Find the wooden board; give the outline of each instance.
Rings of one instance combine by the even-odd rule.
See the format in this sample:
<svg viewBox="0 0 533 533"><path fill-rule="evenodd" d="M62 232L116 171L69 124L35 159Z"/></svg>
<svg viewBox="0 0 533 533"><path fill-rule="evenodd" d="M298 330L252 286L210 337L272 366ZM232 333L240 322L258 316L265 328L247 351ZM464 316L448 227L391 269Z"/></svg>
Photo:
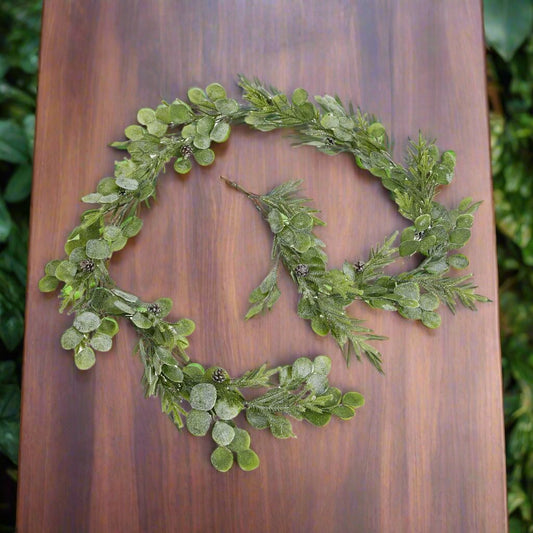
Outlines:
<svg viewBox="0 0 533 533"><path fill-rule="evenodd" d="M494 224L492 209L481 6L479 0L438 2L407 0L262 1L46 0L44 10L31 225L18 522L19 532L286 532L502 532L506 529L505 478ZM220 183L222 173L261 193L289 178L305 178L305 193L315 200L329 226L321 230L332 265L365 257L371 246L405 224L376 179L357 169L348 156L331 158L307 148L295 149L281 133L261 134L237 127L227 146L218 147L216 164L179 179L170 170L161 183L156 209L145 215L145 229L114 259L111 271L119 283L147 300L169 295L175 302L174 317L187 316L197 321L190 352L198 361L226 366L234 375L261 362L285 363L300 355L330 354L334 362L333 383L365 394L367 404L351 422L333 421L326 430L295 423L298 439L279 441L262 431L251 437L263 463L258 471L218 473L209 465L210 443L178 431L160 412L157 399L144 400L140 384L141 364L131 353L136 338L124 325L112 352L99 356L96 367L85 374L77 371L58 339L72 318L58 315L55 295L41 295L36 287L46 261L61 256L64 241L84 207L77 199L93 190L100 177L111 174L114 160L123 156L106 147L135 119L137 108L184 96L188 87L220 81L237 97L236 73L258 76L288 92L302 85L312 94L336 94L379 116L393 136L396 156L401 159L408 136L416 136L419 129L458 155L457 180L439 196L449 206L466 196L484 200L466 249L481 292L494 300L475 313L461 309L455 317L444 310L442 327L435 332L391 314L355 304L350 312L390 339L381 343L386 375L379 375L367 362L354 364L347 370L333 340L318 338L295 313L297 295L286 275L281 276L282 300L269 315L244 323L248 292L261 280L269 265L270 233L249 202Z"/></svg>

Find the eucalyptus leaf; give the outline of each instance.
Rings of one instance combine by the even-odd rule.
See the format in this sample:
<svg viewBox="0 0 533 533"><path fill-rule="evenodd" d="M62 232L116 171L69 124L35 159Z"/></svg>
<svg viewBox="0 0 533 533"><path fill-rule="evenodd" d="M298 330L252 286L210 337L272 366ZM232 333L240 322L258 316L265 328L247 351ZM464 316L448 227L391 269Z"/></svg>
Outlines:
<svg viewBox="0 0 533 533"><path fill-rule="evenodd" d="M213 425L212 436L213 440L220 446L226 446L230 445L233 440L235 436L234 428L225 422L218 421Z"/></svg>
<svg viewBox="0 0 533 533"><path fill-rule="evenodd" d="M74 320L73 325L77 330L83 333L88 333L96 330L101 324L101 320L99 316L94 313L89 311L85 311L77 315Z"/></svg>
<svg viewBox="0 0 533 533"><path fill-rule="evenodd" d="M259 467L260 461L257 455L254 451L250 449L246 449L237 452L237 462L240 468L244 471L251 471Z"/></svg>
<svg viewBox="0 0 533 533"><path fill-rule="evenodd" d="M75 327L70 327L62 334L61 339L61 345L63 349L67 350L71 350L75 348L84 340L85 336L79 331Z"/></svg>
<svg viewBox="0 0 533 533"><path fill-rule="evenodd" d="M215 469L221 472L225 472L231 469L233 465L233 454L227 447L220 446L215 449L211 455L211 462Z"/></svg>
<svg viewBox="0 0 533 533"><path fill-rule="evenodd" d="M195 385L191 390L190 399L191 408L202 411L209 411L214 407L217 399L217 392L214 385L207 383L202 383Z"/></svg>
<svg viewBox="0 0 533 533"><path fill-rule="evenodd" d="M85 248L86 253L89 258L100 260L107 259L111 256L111 250L109 244L105 241L101 239L92 239L87 241Z"/></svg>
<svg viewBox="0 0 533 533"><path fill-rule="evenodd" d="M192 435L197 436L205 436L209 430L211 425L212 419L211 415L207 412L203 410L200 411L192 409L187 415L186 422L186 426L188 430Z"/></svg>
<svg viewBox="0 0 533 533"><path fill-rule="evenodd" d="M95 364L96 360L94 352L90 347L85 347L75 352L74 360L76 367L80 370L87 370L91 368Z"/></svg>

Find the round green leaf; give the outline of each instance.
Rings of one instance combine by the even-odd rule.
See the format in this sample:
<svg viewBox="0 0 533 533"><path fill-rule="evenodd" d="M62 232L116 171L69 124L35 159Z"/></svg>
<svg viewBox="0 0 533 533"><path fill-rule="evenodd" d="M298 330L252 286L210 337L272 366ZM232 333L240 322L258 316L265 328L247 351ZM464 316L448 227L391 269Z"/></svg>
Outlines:
<svg viewBox="0 0 533 533"><path fill-rule="evenodd" d="M189 336L194 332L195 328L195 324L192 320L185 318L181 319L173 325L175 331L177 335L182 336Z"/></svg>
<svg viewBox="0 0 533 533"><path fill-rule="evenodd" d="M458 215L456 222L456 227L459 228L470 228L473 224L474 219L473 215L468 214Z"/></svg>
<svg viewBox="0 0 533 533"><path fill-rule="evenodd" d="M268 418L260 412L249 408L246 412L246 418L248 422L253 427L260 430L268 428L269 426Z"/></svg>
<svg viewBox="0 0 533 533"><path fill-rule="evenodd" d="M202 383L195 385L191 390L190 399L191 408L202 411L208 411L214 407L217 397L217 392L214 385L207 383Z"/></svg>
<svg viewBox="0 0 533 533"><path fill-rule="evenodd" d="M332 414L343 420L348 420L352 418L355 414L355 412L353 408L346 405L339 405L332 410Z"/></svg>
<svg viewBox="0 0 533 533"><path fill-rule="evenodd" d="M194 104L200 104L204 103L207 99L205 94L203 90L199 88L195 87L189 89L187 94L188 96L189 101Z"/></svg>
<svg viewBox="0 0 533 533"><path fill-rule="evenodd" d="M186 426L188 430L192 435L197 436L205 436L209 430L212 421L212 417L208 412L195 410L193 409L187 414L186 421Z"/></svg>
<svg viewBox="0 0 533 533"><path fill-rule="evenodd" d="M410 320L417 320L421 318L422 314L422 309L419 307L399 307L398 309L398 313L403 317Z"/></svg>
<svg viewBox="0 0 533 533"><path fill-rule="evenodd" d="M423 214L416 218L414 222L415 228L419 231L423 231L427 229L430 225L431 221L431 216L428 214Z"/></svg>
<svg viewBox="0 0 533 533"><path fill-rule="evenodd" d="M397 285L394 289L394 293L400 296L405 299L417 301L420 297L420 293L419 284L412 282L402 283Z"/></svg>
<svg viewBox="0 0 533 533"><path fill-rule="evenodd" d="M138 111L137 116L137 120L140 124L147 125L156 120L155 111L149 108L143 108Z"/></svg>
<svg viewBox="0 0 533 533"><path fill-rule="evenodd" d="M170 107L170 117L172 121L178 124L183 124L187 122L192 119L193 115L190 109L186 104L182 103L173 103Z"/></svg>
<svg viewBox="0 0 533 533"><path fill-rule="evenodd" d="M320 317L314 317L311 322L311 326L314 332L319 335L321 336L325 336L329 334L330 329L325 319Z"/></svg>
<svg viewBox="0 0 533 533"><path fill-rule="evenodd" d="M201 379L205 372L203 366L198 363L190 363L183 368L183 372L191 379L197 381Z"/></svg>
<svg viewBox="0 0 533 533"><path fill-rule="evenodd" d="M105 241L101 239L92 239L87 241L85 248L86 253L89 258L96 259L100 259L100 260L109 258L111 255L111 250L109 244Z"/></svg>
<svg viewBox="0 0 533 533"><path fill-rule="evenodd" d="M469 262L468 258L464 255L462 254L456 254L448 257L448 264L451 266L456 269L463 269L468 267L469 266Z"/></svg>
<svg viewBox="0 0 533 533"><path fill-rule="evenodd" d="M304 378L313 372L313 364L310 359L304 357L300 357L293 362L292 369L292 377L295 379L302 379Z"/></svg>
<svg viewBox="0 0 533 533"><path fill-rule="evenodd" d="M218 111L223 115L229 116L239 111L239 105L236 100L232 99L220 99L215 102L215 106Z"/></svg>
<svg viewBox="0 0 533 533"><path fill-rule="evenodd" d="M208 136L213 128L214 124L214 120L213 118L208 116L204 116L197 121L196 128L198 134L202 135L206 135Z"/></svg>
<svg viewBox="0 0 533 533"><path fill-rule="evenodd" d="M47 275L39 280L38 287L41 292L50 292L55 291L58 286L59 280L54 276Z"/></svg>
<svg viewBox="0 0 533 533"><path fill-rule="evenodd" d="M214 426L212 432L212 438L218 445L223 446L228 446L233 440L235 436L234 428L225 422L217 421Z"/></svg>
<svg viewBox="0 0 533 533"><path fill-rule="evenodd" d="M220 446L215 449L211 455L211 462L215 469L221 472L225 472L231 469L233 462L233 453L229 449L225 447Z"/></svg>
<svg viewBox="0 0 533 533"><path fill-rule="evenodd" d="M328 356L320 355L315 357L313 365L314 365L314 373L321 374L326 376L330 373L331 367L331 360Z"/></svg>
<svg viewBox="0 0 533 533"><path fill-rule="evenodd" d="M303 415L306 420L315 426L320 427L324 426L328 424L331 418L331 414L326 412L320 413L314 411L306 410Z"/></svg>
<svg viewBox="0 0 533 533"><path fill-rule="evenodd" d="M291 218L290 224L293 228L298 230L305 231L312 229L314 223L312 217L306 213L299 213Z"/></svg>
<svg viewBox="0 0 533 533"><path fill-rule="evenodd" d="M354 409L361 407L365 404L365 400L362 394L355 392L348 392L343 395L342 400L343 405L348 406Z"/></svg>
<svg viewBox="0 0 533 533"><path fill-rule="evenodd" d="M333 407L339 404L341 400L342 396L341 392L338 388L334 387L328 387L327 391L320 397L327 396L328 398L322 405L325 407Z"/></svg>
<svg viewBox="0 0 533 533"><path fill-rule="evenodd" d="M399 249L400 256L404 257L407 256L411 255L417 252L419 248L419 242L414 240L409 240L411 241L407 241L401 242Z"/></svg>
<svg viewBox="0 0 533 533"><path fill-rule="evenodd" d="M90 342L91 347L96 350L101 352L105 352L109 351L112 347L112 338L105 334L96 333L91 339Z"/></svg>
<svg viewBox="0 0 533 533"><path fill-rule="evenodd" d="M117 187L116 183L115 178L109 177L103 177L99 182L97 186L97 192L105 196L117 192Z"/></svg>
<svg viewBox="0 0 533 533"><path fill-rule="evenodd" d="M103 237L107 240L111 241L117 238L122 235L122 231L120 227L113 225L109 225L104 227L103 233Z"/></svg>
<svg viewBox="0 0 533 533"><path fill-rule="evenodd" d="M65 260L60 262L56 269L55 273L55 277L60 280L66 282L71 281L75 275L77 271L77 266L69 261Z"/></svg>
<svg viewBox="0 0 533 533"><path fill-rule="evenodd" d="M164 364L162 367L162 373L170 380L176 383L180 383L183 382L184 376L183 371L177 366Z"/></svg>
<svg viewBox="0 0 533 533"><path fill-rule="evenodd" d="M298 89L295 89L292 95L292 101L294 105L299 106L303 104L307 101L308 97L308 92L301 88L296 88Z"/></svg>
<svg viewBox="0 0 533 533"><path fill-rule="evenodd" d="M259 458L255 452L250 449L237 452L237 462L240 468L244 471L251 471L259 467L260 462Z"/></svg>
<svg viewBox="0 0 533 533"><path fill-rule="evenodd" d="M132 216L125 221L122 227L122 233L125 237L130 238L136 236L140 231L143 225L143 221L138 217Z"/></svg>
<svg viewBox="0 0 533 533"><path fill-rule="evenodd" d="M160 121L166 124L171 124L172 120L170 112L170 108L167 104L162 104L157 107L155 114L156 112L156 118Z"/></svg>
<svg viewBox="0 0 533 533"><path fill-rule="evenodd" d="M89 347L85 347L75 353L74 359L76 367L80 370L87 370L91 368L95 364L96 360L94 351Z"/></svg>
<svg viewBox="0 0 533 533"><path fill-rule="evenodd" d="M202 149L194 152L194 158L199 165L203 166L207 166L212 164L215 159L215 153L210 149ZM209 144L206 145L209 146Z"/></svg>
<svg viewBox="0 0 533 533"><path fill-rule="evenodd" d="M101 320L101 324L98 328L98 332L112 337L118 333L119 327L118 322L114 318L110 317L105 317Z"/></svg>
<svg viewBox="0 0 533 533"><path fill-rule="evenodd" d="M213 101L215 101L219 99L226 98L226 92L223 86L218 83L212 83L206 87L206 93L209 98Z"/></svg>
<svg viewBox="0 0 533 533"><path fill-rule="evenodd" d="M433 329L438 328L441 324L441 318L439 314L435 312L431 311L422 311L422 315L421 320L424 325L429 328Z"/></svg>
<svg viewBox="0 0 533 533"><path fill-rule="evenodd" d="M86 311L76 316L73 323L74 327L79 331L83 333L87 333L95 330L101 325L101 320L98 315L90 311Z"/></svg>
<svg viewBox="0 0 533 533"><path fill-rule="evenodd" d="M173 303L171 299L169 298L159 298L154 302L158 307L159 305L160 312L159 310L158 316L162 318L167 316L170 312L172 308Z"/></svg>
<svg viewBox="0 0 533 533"><path fill-rule="evenodd" d="M339 121L337 117L331 113L326 113L321 117L320 122L323 127L327 129L331 129L335 128L339 126Z"/></svg>
<svg viewBox="0 0 533 533"><path fill-rule="evenodd" d="M450 233L449 239L451 244L460 247L467 243L470 238L471 234L470 230L466 228L457 228Z"/></svg>
<svg viewBox="0 0 533 533"><path fill-rule="evenodd" d="M322 394L328 389L329 385L327 377L324 374L313 373L308 376L306 381L308 386L318 395Z"/></svg>
<svg viewBox="0 0 533 533"><path fill-rule="evenodd" d="M230 125L224 122L218 122L213 128L210 134L210 138L215 142L220 143L224 142L228 139L230 135L231 129Z"/></svg>
<svg viewBox="0 0 533 533"><path fill-rule="evenodd" d="M186 158L178 158L174 163L174 169L177 173L181 174L185 174L187 173L191 170L192 166L190 159Z"/></svg>
<svg viewBox="0 0 533 533"><path fill-rule="evenodd" d="M193 145L200 150L204 150L209 148L211 141L208 135L196 134L193 140ZM197 156L197 152L195 151L193 155L197 161L198 163Z"/></svg>
<svg viewBox="0 0 533 533"><path fill-rule="evenodd" d="M118 251L122 249L126 246L128 240L124 235L120 235L115 239L109 243L111 251L113 252Z"/></svg>
<svg viewBox="0 0 533 533"><path fill-rule="evenodd" d="M45 274L49 276L53 276L55 275L55 271L57 267L61 262L61 260L51 260L53 261L48 262L45 267Z"/></svg>
<svg viewBox="0 0 533 533"><path fill-rule="evenodd" d="M291 438L295 436L292 430L292 426L289 420L282 416L276 415L270 415L269 418L269 423L270 429L274 437L281 439Z"/></svg>
<svg viewBox="0 0 533 533"><path fill-rule="evenodd" d="M131 125L127 127L126 128L124 132L126 137L129 139L134 141L142 139L144 135L144 130L141 126L137 125Z"/></svg>
<svg viewBox="0 0 533 533"><path fill-rule="evenodd" d="M63 349L68 350L73 349L81 343L85 336L73 327L70 327L62 334L61 339L61 345Z"/></svg>
<svg viewBox="0 0 533 533"><path fill-rule="evenodd" d="M250 435L246 430L240 428L234 427L234 437L229 445L230 451L237 452L249 449L251 440Z"/></svg>
<svg viewBox="0 0 533 533"><path fill-rule="evenodd" d="M438 297L433 294L429 293L425 293L420 296L420 306L422 310L427 311L433 311L437 309L440 305L440 301Z"/></svg>
<svg viewBox="0 0 533 533"><path fill-rule="evenodd" d="M288 223L288 219L286 216L276 209L271 209L267 216L267 220L273 233L276 234L282 231Z"/></svg>
<svg viewBox="0 0 533 533"><path fill-rule="evenodd" d="M240 413L244 406L242 401L239 397L235 396L226 396L219 399L216 403L215 408L215 412L220 419L225 420L230 420L236 417Z"/></svg>

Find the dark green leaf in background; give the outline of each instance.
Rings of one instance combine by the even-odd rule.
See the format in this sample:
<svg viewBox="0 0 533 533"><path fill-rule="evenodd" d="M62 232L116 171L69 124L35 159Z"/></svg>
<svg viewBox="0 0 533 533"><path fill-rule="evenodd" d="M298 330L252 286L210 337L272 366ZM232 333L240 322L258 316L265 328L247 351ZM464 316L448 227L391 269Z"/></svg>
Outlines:
<svg viewBox="0 0 533 533"><path fill-rule="evenodd" d="M484 17L486 41L489 46L495 49L498 54L506 61L510 61L518 48L519 48L531 33L533 25L533 3L529 0L484 0Z"/></svg>

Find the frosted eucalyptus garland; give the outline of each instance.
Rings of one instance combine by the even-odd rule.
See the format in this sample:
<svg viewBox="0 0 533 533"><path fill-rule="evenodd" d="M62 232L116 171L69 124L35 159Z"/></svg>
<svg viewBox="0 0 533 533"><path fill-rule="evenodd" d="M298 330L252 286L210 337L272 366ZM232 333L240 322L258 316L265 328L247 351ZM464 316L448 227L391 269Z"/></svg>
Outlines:
<svg viewBox="0 0 533 533"><path fill-rule="evenodd" d="M250 446L250 433L237 426L236 417L243 411L250 426L270 430L276 438L294 437L288 416L323 427L333 416L349 420L365 401L358 392L343 393L327 382L331 364L327 356L297 358L293 364L269 369L265 364L233 379L223 367L205 367L189 358L186 351L195 324L189 319L167 321L173 302L165 297L150 303L117 287L107 268L113 253L120 250L142 229L141 204L148 204L155 193L158 176L172 160L177 173L189 173L194 162L205 167L216 159L210 144L227 141L232 125L245 123L260 131L291 127L297 143L313 146L331 156L345 151L354 155L357 164L382 180L403 216L414 223L402 231L399 248L393 247L398 231L372 250L367 260L347 261L341 269L328 269L324 245L313 232L315 226L322 225L316 210L297 194L300 182L286 182L264 196L251 193L229 179L227 183L249 196L273 231L272 269L251 295L247 319L273 307L280 294L277 283L280 263L288 270L300 293L298 315L310 321L314 333L333 336L348 362L351 354L364 355L381 371L381 353L367 341L383 339L346 313L345 308L355 300L417 320L431 328L440 326L439 307L442 301L454 312L457 300L468 308L488 299L475 293L469 276L449 277L449 267L466 268L469 259L454 252L468 241L477 205L469 197L450 210L435 201L438 186L451 183L456 158L452 151L440 153L435 144L420 136L409 148L405 167L393 161L383 125L331 96L315 97L318 106L311 103L305 90L297 89L290 98L276 89L240 77L245 103L229 98L219 83L188 90L188 102L177 99L171 103L163 101L156 109L142 108L137 115L138 123L125 128L126 141L113 143L113 147L128 150L129 157L115 163L114 176L101 179L95 192L82 197L83 202L99 206L82 213L81 222L67 237L64 259L48 262L38 288L47 293L62 284L60 310L74 313L74 323L62 334L61 347L74 351L74 362L81 371L95 364L95 351L108 352L119 328L117 318L126 319L140 336L136 348L144 367L142 381L146 396L159 396L163 412L167 413L179 429L185 426L196 437L210 433L216 445L210 460L218 471L229 471L235 459L243 470L254 470L260 462ZM392 276L383 270L398 258L417 253L423 258L417 268ZM266 390L248 399L243 391L252 387Z"/></svg>

